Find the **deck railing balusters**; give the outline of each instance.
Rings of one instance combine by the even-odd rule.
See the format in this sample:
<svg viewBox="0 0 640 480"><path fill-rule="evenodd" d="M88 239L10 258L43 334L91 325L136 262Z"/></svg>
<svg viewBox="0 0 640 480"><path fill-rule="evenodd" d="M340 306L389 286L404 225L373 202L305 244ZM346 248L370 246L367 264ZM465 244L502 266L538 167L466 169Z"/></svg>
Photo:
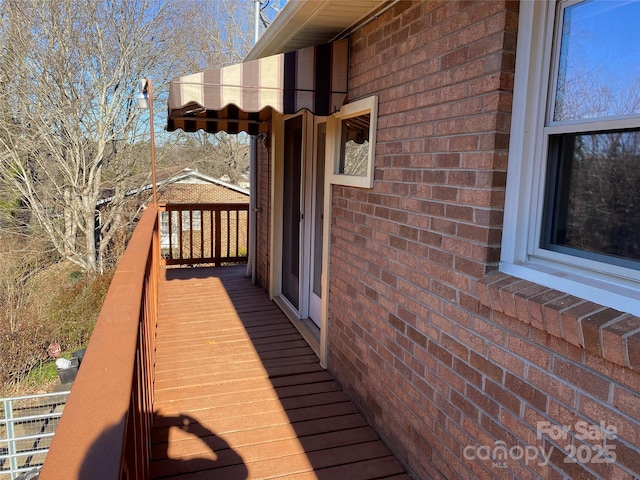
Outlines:
<svg viewBox="0 0 640 480"><path fill-rule="evenodd" d="M177 216L179 220L174 229L171 220L168 226L162 226L161 236L164 240L161 246L162 265L201 265L208 264L219 265L223 263L242 263L247 261L248 233L248 214L249 204L226 204L174 204L160 205L160 210L167 213L171 219ZM206 230L205 213L210 219L208 231ZM174 247L177 242L179 255L175 256ZM199 246L194 244L194 239L201 242ZM178 230L178 235L174 234L173 230ZM194 235L194 229L199 232Z"/></svg>

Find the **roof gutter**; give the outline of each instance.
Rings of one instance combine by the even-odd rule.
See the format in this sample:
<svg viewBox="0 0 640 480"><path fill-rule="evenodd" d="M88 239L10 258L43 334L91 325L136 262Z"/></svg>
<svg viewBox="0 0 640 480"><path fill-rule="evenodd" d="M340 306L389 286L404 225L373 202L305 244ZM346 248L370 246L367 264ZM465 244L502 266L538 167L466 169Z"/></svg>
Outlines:
<svg viewBox="0 0 640 480"><path fill-rule="evenodd" d="M314 18L331 8L330 2L320 1L299 1L288 1L282 10L245 57L245 61L254 60L271 54L284 52L286 44L309 25ZM391 0L364 14L350 26L334 37L331 41L345 38L358 29L375 20L382 14L397 4L401 0Z"/></svg>
<svg viewBox="0 0 640 480"><path fill-rule="evenodd" d="M318 10L322 10L323 2L288 1L285 6L251 49L243 61L254 60L262 57L267 46L276 42L283 44L304 27L308 19L313 18ZM298 19L296 28L295 18L302 18L302 20Z"/></svg>
<svg viewBox="0 0 640 480"><path fill-rule="evenodd" d="M345 38L349 36L354 32L363 27L372 21L377 20L379 16L380 16L391 8L401 0L394 0L389 3L365 18L354 26L350 27L336 36L331 41L339 40Z"/></svg>

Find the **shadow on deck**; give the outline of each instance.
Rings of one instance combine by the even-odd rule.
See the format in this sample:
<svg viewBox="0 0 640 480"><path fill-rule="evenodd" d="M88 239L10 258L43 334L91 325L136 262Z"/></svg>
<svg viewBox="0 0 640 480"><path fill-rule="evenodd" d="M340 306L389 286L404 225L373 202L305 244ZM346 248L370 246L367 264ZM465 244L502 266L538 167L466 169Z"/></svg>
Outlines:
<svg viewBox="0 0 640 480"><path fill-rule="evenodd" d="M155 409L151 468L152 478L207 479L224 479L231 480L267 478L306 479L349 479L408 478L401 466L326 371L320 367L316 356L287 318L260 287L252 286L244 276L245 267L221 267L208 269L169 269L159 285L159 311L155 392Z"/></svg>

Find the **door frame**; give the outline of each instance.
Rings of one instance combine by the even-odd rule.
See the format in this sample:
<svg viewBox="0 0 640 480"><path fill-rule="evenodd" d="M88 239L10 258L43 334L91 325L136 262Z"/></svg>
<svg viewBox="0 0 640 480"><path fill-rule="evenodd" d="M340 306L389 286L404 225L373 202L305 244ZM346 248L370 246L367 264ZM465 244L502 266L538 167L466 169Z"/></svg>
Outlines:
<svg viewBox="0 0 640 480"><path fill-rule="evenodd" d="M303 155L301 195L303 199L311 185L308 167L314 168L314 160L307 161L308 157L313 160L315 144L314 140L316 123L314 116L306 111L297 114L274 117L272 121L272 136L271 147L272 151L271 186L271 225L269 289L271 298L283 311L319 357L321 365L326 368L328 348L328 323L327 319L328 303L328 259L330 232L330 225L331 185L328 181L327 168L331 163L329 145L325 145L325 171L324 188L322 256L320 328L308 317L309 301L309 285L303 286L303 279L310 282L310 262L302 260L300 270L300 294L299 309L295 309L282 293L283 208L284 164L284 121L299 115L303 115L303 128L302 147ZM301 235L300 253L307 258L311 250L311 242L304 239L312 236ZM309 220L307 208L305 206L304 215Z"/></svg>

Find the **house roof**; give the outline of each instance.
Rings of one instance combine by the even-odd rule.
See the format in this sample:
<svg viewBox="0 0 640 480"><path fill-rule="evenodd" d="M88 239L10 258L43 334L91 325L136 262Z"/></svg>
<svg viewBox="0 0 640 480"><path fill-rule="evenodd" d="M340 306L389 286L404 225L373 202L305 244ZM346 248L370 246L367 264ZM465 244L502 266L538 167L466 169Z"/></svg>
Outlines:
<svg viewBox="0 0 640 480"><path fill-rule="evenodd" d="M177 183L188 184L192 184L196 183L201 184L215 184L245 195L249 195L249 190L240 187L199 172L188 168L185 168L179 173L159 183L159 186L163 186ZM147 188L151 188L150 184Z"/></svg>
<svg viewBox="0 0 640 480"><path fill-rule="evenodd" d="M325 43L347 36L350 31L394 5L398 0L300 0L287 2L281 11L247 55L245 60L252 60Z"/></svg>
<svg viewBox="0 0 640 480"><path fill-rule="evenodd" d="M165 176L164 180L158 180L156 184L161 193L170 186L177 185L186 185L174 190L179 193L180 198L186 198L189 188L194 192L199 192L190 194L190 202L196 203L200 202L213 201L204 199L210 194L199 185L214 185L228 190L233 194L249 197L250 191L240 187L188 168L184 168L177 172L171 173L171 169L167 170L165 174L158 175L161 177ZM152 184L148 184L139 188L130 190L126 192L125 196L133 196L152 189ZM99 207L112 201L113 197L109 196L98 201L97 206ZM218 198L219 194L214 201L226 201ZM164 201L168 201L165 197Z"/></svg>

